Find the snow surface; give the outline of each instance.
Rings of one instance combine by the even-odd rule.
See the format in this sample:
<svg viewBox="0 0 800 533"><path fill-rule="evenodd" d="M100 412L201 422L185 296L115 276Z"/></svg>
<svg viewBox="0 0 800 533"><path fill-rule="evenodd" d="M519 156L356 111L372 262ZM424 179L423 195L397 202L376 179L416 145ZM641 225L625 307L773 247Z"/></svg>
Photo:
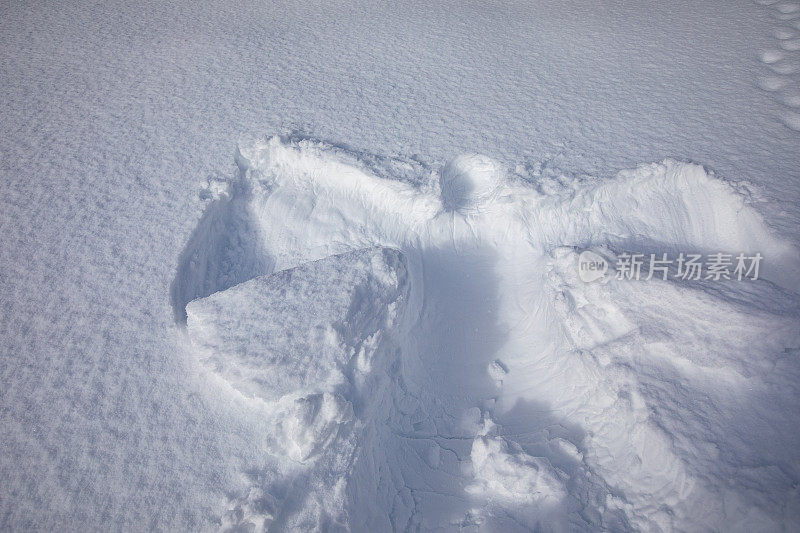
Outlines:
<svg viewBox="0 0 800 533"><path fill-rule="evenodd" d="M797 495L789 472L742 465L726 457L758 452L753 464L768 465L797 445L797 432L740 435L739 423L770 419L775 394L792 414L798 412L797 371L785 357L798 346L797 249L775 236L747 201L747 191L720 180L697 165L669 161L640 167L600 182L576 181L545 193L486 157L462 156L416 184L378 177L374 169L327 145L272 137L238 147L239 179L216 195L189 245L173 295L177 313L188 301L188 334L203 363L246 397L265 400L263 416L274 421L271 454L307 463L320 446L341 457L333 468L327 459L304 468L342 482L339 495L319 496L320 488L306 490L309 504L277 502L255 522L300 527L337 525L372 529L443 528L665 529L779 527L793 520ZM774 263L755 287L737 282L618 281L612 277L592 286L577 280L577 250L590 247L610 258L616 250L682 249L711 250L716 245L726 250L763 251ZM194 301L211 286L221 290L242 262L278 270ZM381 255L399 249L408 264L408 298L400 298L407 268L388 270ZM353 422L363 429L346 444L331 439L335 428ZM308 394L332 406L285 409ZM272 495L278 491L263 480L268 467L254 486ZM383 353L376 335L387 335L395 349ZM368 408L350 409L351 397L367 398ZM252 240L262 243L260 260L251 255ZM226 225L212 217L224 209L237 209L225 216ZM210 270L209 258L228 258ZM383 252L356 251L386 245ZM366 282L359 268L376 278Z"/></svg>
<svg viewBox="0 0 800 533"><path fill-rule="evenodd" d="M798 146L800 4L796 2L546 2L533 3L262 3L2 3L0 9L0 112L5 134L0 140L0 333L0 525L3 529L334 530L793 530L800 527L800 254L800 153ZM761 252L765 258L761 281L579 281L576 256L585 248L611 259L622 252Z"/></svg>

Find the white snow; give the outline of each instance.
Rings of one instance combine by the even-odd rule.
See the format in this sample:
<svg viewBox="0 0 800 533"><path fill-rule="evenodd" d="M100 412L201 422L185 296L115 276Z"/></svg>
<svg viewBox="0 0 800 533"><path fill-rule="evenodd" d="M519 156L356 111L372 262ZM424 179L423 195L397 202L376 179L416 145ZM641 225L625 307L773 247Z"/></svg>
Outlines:
<svg viewBox="0 0 800 533"><path fill-rule="evenodd" d="M500 191L503 185L504 177L502 168L495 162L488 158L470 154L465 154L455 158L446 164L441 172L439 181L442 203L444 207L453 211L464 212L480 208L482 204L492 200Z"/></svg>
<svg viewBox="0 0 800 533"><path fill-rule="evenodd" d="M799 4L795 2L607 2L325 3L253 2L7 3L0 6L0 177L0 530L161 530L776 531L800 528L800 297ZM610 271L588 283L579 278L578 257L612 260L624 253L761 253L765 259L757 281L617 280Z"/></svg>
<svg viewBox="0 0 800 533"><path fill-rule="evenodd" d="M671 161L641 166L609 180L534 185L508 176L500 164L485 157L463 156L436 173L419 176L417 186L381 177L325 144L272 137L239 146L240 173L232 196L213 201L208 212L230 205L250 217L249 225L228 226L225 251L213 246L187 254L189 267L179 269L186 289L205 287L218 273L191 269L208 263L203 253L252 261L244 231L258 242L264 263L274 262L278 274L260 277L188 304L188 332L202 362L244 394L277 403L312 392L316 403L296 405L274 423L289 458L303 462L324 446L334 455L333 435L351 421L348 399L357 393L337 390L343 383L356 385L375 407L367 414L356 409L357 426L366 428L339 454L351 467L334 471L343 484L342 517L365 517L381 528L398 528L387 494L432 490L438 500L414 516L423 529L469 524L484 528L593 527L684 529L745 523L778 527L796 496L771 492L776 506L769 511L758 498L780 486L789 492L792 482L781 473L728 464L719 453L744 453L728 437L736 433L735 418L764 419L766 405L754 379L800 344L796 323L797 299L785 290L797 288L797 249L773 234L749 203L750 188L724 182L699 166ZM723 250L762 251L772 261L762 274L776 283L620 281L609 275L592 285L578 279L578 250L593 246L597 257L612 257L620 250ZM400 250L408 263L408 302L397 303L398 274L380 260L388 250L353 264L371 250L332 255L378 245ZM356 341L342 341L336 321L368 303ZM794 399L797 374L769 378L771 393ZM399 350L375 368L370 355L385 332ZM767 452L765 436L750 435L747 449ZM771 445L790 450L794 439L770 434ZM755 394L746 405L720 386ZM374 470L398 471L400 480L374 475ZM453 454L453 468L442 464L442 448ZM391 368L387 380L362 377ZM468 191L454 204L452 190ZM730 478L750 479L746 485L731 484ZM739 511L725 510L734 501Z"/></svg>
<svg viewBox="0 0 800 533"><path fill-rule="evenodd" d="M524 453L516 442L513 448L501 438L478 437L473 442L470 458L477 482L466 490L472 493L478 493L486 497L517 506L522 506L546 502L551 499L555 504L566 496L560 476L552 467L547 459L532 457ZM533 515L539 510L534 508L524 510Z"/></svg>

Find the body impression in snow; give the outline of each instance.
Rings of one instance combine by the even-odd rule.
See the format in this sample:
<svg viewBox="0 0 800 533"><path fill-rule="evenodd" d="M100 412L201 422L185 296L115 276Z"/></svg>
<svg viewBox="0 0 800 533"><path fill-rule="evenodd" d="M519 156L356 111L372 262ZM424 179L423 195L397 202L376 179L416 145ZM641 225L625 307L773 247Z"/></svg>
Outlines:
<svg viewBox="0 0 800 533"><path fill-rule="evenodd" d="M272 421L268 459L245 468L245 481L228 491L230 498L218 521L224 527L378 530L434 529L503 530L689 529L766 528L797 525L797 435L798 391L798 251L774 236L749 201L758 192L717 178L700 166L673 161L644 165L609 180L569 179L551 180L511 173L487 156L458 156L438 172L420 163L359 154L309 140L272 138L241 145L236 156L240 175L229 183L210 183L204 194L211 202L182 255L171 293L177 321L184 323L197 358L256 413ZM578 280L577 256L585 248L609 258L623 251L761 253L765 259L761 280L748 283L669 280L622 281L609 277L588 285Z"/></svg>

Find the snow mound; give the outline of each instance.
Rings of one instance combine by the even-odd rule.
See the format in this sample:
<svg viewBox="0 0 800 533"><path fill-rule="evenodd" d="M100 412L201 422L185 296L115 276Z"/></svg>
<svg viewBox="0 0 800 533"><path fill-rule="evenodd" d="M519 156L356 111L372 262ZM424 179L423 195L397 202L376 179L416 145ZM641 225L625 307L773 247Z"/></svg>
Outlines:
<svg viewBox="0 0 800 533"><path fill-rule="evenodd" d="M466 211L478 208L496 196L501 189L504 177L502 168L498 163L487 157L474 154L466 154L457 157L448 162L442 170L440 177L441 196L443 205L450 210L459 211Z"/></svg>
<svg viewBox="0 0 800 533"><path fill-rule="evenodd" d="M323 261L314 262L267 276L259 277L207 297L192 301L187 307L187 328L193 344L198 348L202 363L246 396L274 402L298 391L310 391L320 387L333 392L355 374L367 368L375 350L370 338L393 326L395 304L402 299L406 285L405 272L400 254L393 249L358 251Z"/></svg>
<svg viewBox="0 0 800 533"><path fill-rule="evenodd" d="M467 489L470 493L484 495L507 503L522 504L558 503L566 494L562 477L545 458L533 457L525 453L519 445L499 437L489 437L481 436L472 441L471 460L476 482Z"/></svg>
<svg viewBox="0 0 800 533"><path fill-rule="evenodd" d="M534 238L543 244L570 245L586 248L596 245L606 245L629 251L644 252L761 253L766 258L762 276L792 291L800 290L800 254L796 247L777 237L753 205L758 193L746 184L734 184L721 179L700 165L668 160L661 163L641 165L635 169L623 171L611 180L585 183L574 181L545 195L535 197L527 203Z"/></svg>
<svg viewBox="0 0 800 533"><path fill-rule="evenodd" d="M384 389L381 385L386 366L397 363L390 338L406 303L408 286L405 260L397 249L369 248L327 258L254 279L190 303L187 307L187 332L199 360L235 394L243 395L264 419L270 433L267 437L269 460L245 495L229 504L231 509L221 518L224 529L278 527L307 529L345 520L347 480L359 451L360 434L372 419Z"/></svg>

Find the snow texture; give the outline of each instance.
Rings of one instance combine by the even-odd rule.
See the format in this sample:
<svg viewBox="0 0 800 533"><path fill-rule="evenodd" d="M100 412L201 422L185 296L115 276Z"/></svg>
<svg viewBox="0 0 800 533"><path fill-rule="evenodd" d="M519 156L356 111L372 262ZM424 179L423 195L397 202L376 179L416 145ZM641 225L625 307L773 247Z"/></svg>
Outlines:
<svg viewBox="0 0 800 533"><path fill-rule="evenodd" d="M265 402L262 414L274 426L270 455L304 463L325 451L309 472L339 484L312 483L302 504L276 500L275 514L260 520L285 526L383 529L472 527L490 529L684 529L741 525L776 528L795 519L785 512L797 502L790 472L741 465L736 458L756 453L746 464L772 464L797 443L797 432L742 434L738 424L769 420L774 395L796 411L797 370L770 371L798 346L797 249L774 235L747 201L746 190L718 179L700 166L670 161L640 167L601 182L577 182L548 193L510 175L487 157L462 156L415 184L379 177L335 148L319 143L274 137L239 146L236 193L214 201L237 206L249 215L264 258L279 270L188 304L188 334L201 363L239 392ZM611 276L591 285L578 280L577 254L587 247L610 259L621 250L725 250L763 251L773 262L762 274L772 282L620 281ZM209 264L198 249L181 272L181 285L203 287L221 274L190 266ZM236 244L224 256L253 261L240 233L221 240ZM260 482L253 487L274 495L272 485ZM244 232L241 224L224 228Z"/></svg>
<svg viewBox="0 0 800 533"><path fill-rule="evenodd" d="M0 179L0 530L339 531L790 531L800 529L800 113L800 5L796 0L638 2L315 2L77 2L0 2ZM609 275L588 284L578 279L577 256L586 250L611 260L623 253L762 253L765 262L758 281L618 280Z"/></svg>

